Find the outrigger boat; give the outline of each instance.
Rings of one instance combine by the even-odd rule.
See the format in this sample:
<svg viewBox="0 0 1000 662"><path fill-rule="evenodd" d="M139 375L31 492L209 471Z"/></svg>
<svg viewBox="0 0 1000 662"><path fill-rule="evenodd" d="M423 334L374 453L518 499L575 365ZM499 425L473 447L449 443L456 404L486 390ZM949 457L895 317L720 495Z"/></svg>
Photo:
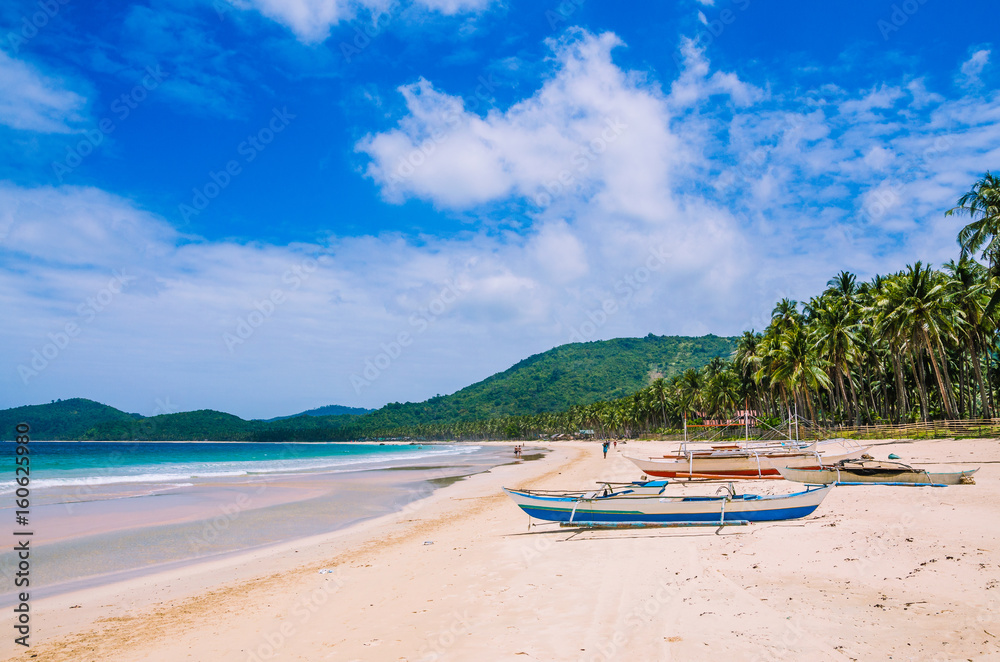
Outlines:
<svg viewBox="0 0 1000 662"><path fill-rule="evenodd" d="M845 460L831 466L809 469L801 469L785 467L779 469L780 474L789 481L812 484L865 485L873 484L892 485L944 486L974 483L973 475L979 468L955 472L930 472L901 463L864 459L860 460Z"/></svg>
<svg viewBox="0 0 1000 662"><path fill-rule="evenodd" d="M794 445L786 446L774 445L723 447L692 450L683 445L675 454L645 459L625 456L647 475L665 478L697 478L718 479L747 478L766 478L781 479L778 467L805 468L822 467L843 460L857 458L867 452L871 447L849 446L849 440L831 440L807 445ZM832 443L838 446L840 452L830 452L838 449L831 448Z"/></svg>
<svg viewBox="0 0 1000 662"><path fill-rule="evenodd" d="M780 495L737 494L731 485L722 486L726 493L707 496L692 496L655 494L621 492L604 494L600 491L580 492L564 492L504 489L514 502L531 517L558 523L564 526L606 528L656 526L710 526L745 525L752 522L788 520L805 517L812 514L832 488L828 485L807 487L805 491Z"/></svg>

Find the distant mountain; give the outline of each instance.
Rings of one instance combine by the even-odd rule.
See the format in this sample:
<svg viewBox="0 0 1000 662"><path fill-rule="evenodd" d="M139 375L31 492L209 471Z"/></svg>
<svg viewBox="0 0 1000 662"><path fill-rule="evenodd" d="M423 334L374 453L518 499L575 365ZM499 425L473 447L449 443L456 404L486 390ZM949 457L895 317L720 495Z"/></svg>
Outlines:
<svg viewBox="0 0 1000 662"><path fill-rule="evenodd" d="M669 378L691 368L700 368L716 357L728 358L735 348L736 339L709 335L698 337L657 336L650 334L643 338L627 338L567 344L527 358L504 371L447 396L439 396L420 403L391 403L354 421L355 425L393 426L478 420L505 415L521 415L564 411L575 405L584 405L629 395L646 386L658 376Z"/></svg>
<svg viewBox="0 0 1000 662"><path fill-rule="evenodd" d="M129 414L108 406L84 398L74 398L41 405L32 405L0 410L0 439L14 439L16 425L26 421L30 426L30 439L81 439L98 422L114 422L129 426L142 418L139 414Z"/></svg>
<svg viewBox="0 0 1000 662"><path fill-rule="evenodd" d="M304 416L331 416L354 415L362 415L374 411L369 409L336 405L325 406L309 410L296 414L285 416L275 417L270 419L266 419L268 422L273 421L284 420Z"/></svg>
<svg viewBox="0 0 1000 662"><path fill-rule="evenodd" d="M371 430L430 425L569 410L572 406L619 398L638 391L659 376L669 378L691 368L700 368L715 357L729 357L737 340L710 335L698 337L647 336L643 338L626 338L563 345L525 359L505 371L446 396L439 396L420 403L391 403L375 411L332 405L277 419L247 421L230 414L209 410L167 414L146 418L85 399L75 399L0 411L0 439L13 439L16 424L26 420L31 426L32 439L113 440L229 440L233 441L332 440L364 437Z"/></svg>

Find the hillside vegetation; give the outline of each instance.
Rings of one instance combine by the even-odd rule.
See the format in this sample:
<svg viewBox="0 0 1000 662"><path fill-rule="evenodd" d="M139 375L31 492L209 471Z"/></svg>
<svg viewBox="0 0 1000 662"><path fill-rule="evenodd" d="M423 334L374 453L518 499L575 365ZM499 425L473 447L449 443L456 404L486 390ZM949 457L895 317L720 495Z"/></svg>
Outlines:
<svg viewBox="0 0 1000 662"><path fill-rule="evenodd" d="M110 424L126 426L133 425L142 418L139 414L129 414L112 407L82 398L75 398L42 405L32 405L0 410L0 439L8 440L13 439L15 426L20 423L27 422L31 425L31 439L82 439L96 423L103 422Z"/></svg>
<svg viewBox="0 0 1000 662"><path fill-rule="evenodd" d="M700 368L716 357L728 357L735 348L735 339L709 335L697 338L648 335L643 338L628 338L568 344L524 359L509 369L447 396L439 396L420 403L391 403L353 423L384 427L481 420L504 416L519 416L564 411L573 407L624 397L648 385L657 377L671 378L690 368Z"/></svg>

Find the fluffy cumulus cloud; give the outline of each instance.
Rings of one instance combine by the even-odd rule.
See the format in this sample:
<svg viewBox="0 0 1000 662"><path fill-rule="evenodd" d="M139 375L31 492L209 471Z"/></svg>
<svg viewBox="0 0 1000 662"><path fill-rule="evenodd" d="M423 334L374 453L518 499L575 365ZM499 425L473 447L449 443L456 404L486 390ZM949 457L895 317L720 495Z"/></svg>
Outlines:
<svg viewBox="0 0 1000 662"><path fill-rule="evenodd" d="M375 16L391 11L399 11L400 7L393 7L389 0L242 0L238 2L234 0L232 5L244 8L252 8L264 16L288 28L304 43L318 43L326 39L332 27L345 20L349 20L361 12L367 12ZM489 5L491 0L413 0L405 4L447 15L482 11Z"/></svg>
<svg viewBox="0 0 1000 662"><path fill-rule="evenodd" d="M82 122L86 99L81 95L67 88L62 81L46 75L27 62L14 58L0 50L0 122L15 129L46 133L69 133Z"/></svg>
<svg viewBox="0 0 1000 662"><path fill-rule="evenodd" d="M590 200L607 211L655 221L669 213L670 172L686 159L680 141L669 130L669 114L661 91L639 74L622 71L612 62L611 51L621 43L614 34L593 35L577 30L561 41L551 43L558 67L550 79L532 96L503 111L492 111L483 118L466 109L460 96L446 94L424 79L400 88L409 112L394 130L366 137L357 147L371 158L367 174L380 184L387 199L397 202L409 196L428 199L443 207L465 208L514 196L524 197L540 209L566 198Z"/></svg>
<svg viewBox="0 0 1000 662"><path fill-rule="evenodd" d="M624 70L613 59L618 38L577 31L553 43L552 73L536 92L505 109L477 115L431 81L419 79L401 89L407 105L395 128L365 137L356 148L369 159L368 173L390 203L416 198L476 219L506 208L525 210L518 233L485 225L450 237L364 236L285 246L212 241L186 235L129 200L93 188L0 186L0 302L12 323L0 328L0 387L23 403L83 394L147 413L167 398L178 410L209 406L243 415L277 415L333 402L367 406L449 392L564 342L653 334L728 334L764 325L777 298L812 296L841 268L869 277L920 259L937 263L955 256L956 220L941 215L988 165L1000 159L1000 95L946 97L927 91L920 79L889 80L872 88L848 90L831 85L785 92L718 71L692 43L684 43L684 68L666 91L647 73Z"/></svg>
<svg viewBox="0 0 1000 662"><path fill-rule="evenodd" d="M426 199L443 208L475 209L501 200L525 205L539 230L529 246L559 245L547 263L570 262L573 268L539 269L550 285L561 274L561 298L587 313L609 299L647 246L667 246L672 258L645 292L671 314L645 317L675 332L700 328L730 333L749 325L762 326L774 301L783 296L803 297L815 293L830 275L846 267L867 276L918 259L940 262L954 256L955 224L940 215L998 154L998 96L947 98L927 91L922 79L885 81L868 89L845 90L833 85L788 92L754 84L714 67L694 40L681 39L682 68L665 93L642 73L621 70L613 61L614 48L624 47L613 34L595 35L578 30L551 44L557 69L535 94L504 110L478 115L464 108L460 95L445 93L423 78L400 89L409 110L394 129L366 137L357 148L370 157L367 174L380 185L386 200ZM606 126L623 127L614 141L592 142ZM568 314L560 328L574 327L581 319Z"/></svg>

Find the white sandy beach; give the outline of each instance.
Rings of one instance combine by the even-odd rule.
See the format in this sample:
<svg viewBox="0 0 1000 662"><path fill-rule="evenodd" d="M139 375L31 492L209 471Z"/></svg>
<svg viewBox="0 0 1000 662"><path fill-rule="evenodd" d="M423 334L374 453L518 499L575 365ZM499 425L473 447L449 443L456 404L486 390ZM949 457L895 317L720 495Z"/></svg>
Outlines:
<svg viewBox="0 0 1000 662"><path fill-rule="evenodd" d="M995 440L879 442L872 453L883 460L890 451L919 466L982 466L974 486L923 488L873 486L836 488L810 519L730 528L717 535L713 528L575 532L550 525L528 528L528 519L500 490L501 486L573 489L600 480L634 480L640 474L620 453L661 454L676 443L630 442L603 458L596 443L559 442L543 460L499 467L446 487L398 512L328 535L32 602L32 648L16 647L11 633L0 644L3 659L88 661L407 660L875 660L1000 659L1000 467L1000 443ZM741 482L740 491L795 491L796 485L782 481ZM717 485L671 488L713 492Z"/></svg>

